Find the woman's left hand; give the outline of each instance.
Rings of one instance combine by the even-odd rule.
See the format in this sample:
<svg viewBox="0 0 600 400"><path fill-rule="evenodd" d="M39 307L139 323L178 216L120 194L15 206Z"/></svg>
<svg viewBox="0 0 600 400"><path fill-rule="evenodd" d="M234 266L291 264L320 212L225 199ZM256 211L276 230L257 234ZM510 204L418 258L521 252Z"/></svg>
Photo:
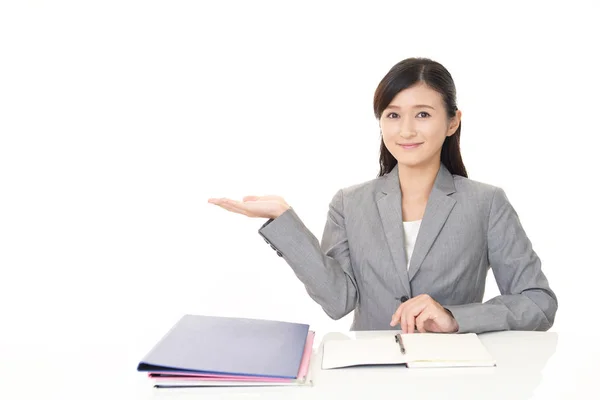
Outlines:
<svg viewBox="0 0 600 400"><path fill-rule="evenodd" d="M419 332L451 333L457 332L459 327L457 322L450 313L430 296L426 294L421 294L401 304L392 317L390 325L395 326L400 323L402 332L407 333L413 333L415 329Z"/></svg>

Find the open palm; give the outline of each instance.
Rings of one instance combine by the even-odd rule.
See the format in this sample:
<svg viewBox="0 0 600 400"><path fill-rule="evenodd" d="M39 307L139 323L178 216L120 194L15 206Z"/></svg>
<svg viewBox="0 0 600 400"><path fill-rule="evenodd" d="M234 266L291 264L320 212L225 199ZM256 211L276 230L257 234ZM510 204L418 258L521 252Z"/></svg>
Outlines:
<svg viewBox="0 0 600 400"><path fill-rule="evenodd" d="M251 217L256 218L276 218L284 212L290 207L282 197L274 195L270 195L266 196L245 196L242 201L239 201L227 198L212 198L208 200L209 203L214 204L226 210Z"/></svg>

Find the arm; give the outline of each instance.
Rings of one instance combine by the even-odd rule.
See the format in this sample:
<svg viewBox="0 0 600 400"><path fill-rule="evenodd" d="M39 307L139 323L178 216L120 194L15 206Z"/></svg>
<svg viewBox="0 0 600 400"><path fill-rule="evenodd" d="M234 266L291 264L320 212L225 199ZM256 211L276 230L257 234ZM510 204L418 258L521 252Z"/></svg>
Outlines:
<svg viewBox="0 0 600 400"><path fill-rule="evenodd" d="M356 281L352 271L343 213L343 194L341 190L336 193L330 204L321 244L291 208L276 218L267 222L258 232L265 238L292 268L296 275L305 286L308 293L332 319L339 319L351 312L356 307L358 296Z"/></svg>
<svg viewBox="0 0 600 400"><path fill-rule="evenodd" d="M502 189L497 189L494 194L489 215L488 238L488 258L496 279L501 295L491 299L483 304L448 305L443 306L450 311L458 323L460 332L472 332L479 333L488 331L511 330L548 330L553 324L557 308L557 299L541 269L541 263L514 210Z"/></svg>

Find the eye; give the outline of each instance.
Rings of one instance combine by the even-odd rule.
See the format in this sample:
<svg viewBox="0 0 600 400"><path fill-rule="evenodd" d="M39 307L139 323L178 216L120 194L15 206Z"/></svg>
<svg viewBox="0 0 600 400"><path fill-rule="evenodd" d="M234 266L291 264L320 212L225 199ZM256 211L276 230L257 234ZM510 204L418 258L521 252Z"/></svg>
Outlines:
<svg viewBox="0 0 600 400"><path fill-rule="evenodd" d="M394 118L399 118L399 115L398 114L394 112L391 112L387 114L387 117L389 118L396 119Z"/></svg>
<svg viewBox="0 0 600 400"><path fill-rule="evenodd" d="M426 112L419 112L417 115L417 117L422 116L419 118L426 118L430 117L430 114Z"/></svg>

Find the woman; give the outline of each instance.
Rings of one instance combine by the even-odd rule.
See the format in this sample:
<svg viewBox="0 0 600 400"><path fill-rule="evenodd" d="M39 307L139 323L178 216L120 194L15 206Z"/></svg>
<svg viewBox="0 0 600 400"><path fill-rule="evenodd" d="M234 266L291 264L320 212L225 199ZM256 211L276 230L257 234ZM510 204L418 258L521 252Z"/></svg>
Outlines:
<svg viewBox="0 0 600 400"><path fill-rule="evenodd" d="M374 111L381 129L380 172L376 179L339 190L331 201L321 244L281 196L248 196L240 202L229 199L208 199L212 203L227 210L253 217L269 218L259 232L277 253L285 259L305 286L309 294L331 318L338 319L354 311L352 330L381 330L400 325L403 332L480 332L506 330L547 330L552 326L557 308L557 299L541 269L541 263L521 225L518 217L502 189L468 179L459 148L461 113L456 106L456 90L450 73L440 64L429 59L411 58L398 63L386 75L377 87L374 98ZM482 304L487 272L491 265L501 294Z"/></svg>

